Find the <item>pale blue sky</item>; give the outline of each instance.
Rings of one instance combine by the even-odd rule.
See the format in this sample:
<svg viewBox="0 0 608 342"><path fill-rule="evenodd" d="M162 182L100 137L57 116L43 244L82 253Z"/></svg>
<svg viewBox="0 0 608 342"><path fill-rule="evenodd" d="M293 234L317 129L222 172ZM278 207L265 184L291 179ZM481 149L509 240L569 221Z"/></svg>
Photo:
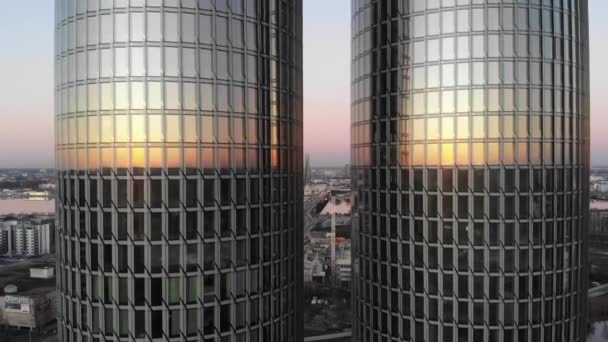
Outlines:
<svg viewBox="0 0 608 342"><path fill-rule="evenodd" d="M47 167L53 165L53 25L54 5L52 0L4 0L0 14L0 76L0 167ZM350 38L350 0L304 0L304 28L305 150L311 153L313 165L342 165L349 160L349 110L350 92L349 88ZM590 0L591 61L592 159L593 164L608 164L608 67L605 63L608 59L608 22L605 18L608 11L608 0Z"/></svg>

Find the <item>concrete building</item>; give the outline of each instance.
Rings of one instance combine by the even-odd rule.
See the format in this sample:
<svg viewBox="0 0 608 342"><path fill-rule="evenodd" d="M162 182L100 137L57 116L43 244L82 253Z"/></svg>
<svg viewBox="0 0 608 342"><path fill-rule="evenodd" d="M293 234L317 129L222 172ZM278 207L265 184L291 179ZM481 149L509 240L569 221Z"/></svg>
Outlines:
<svg viewBox="0 0 608 342"><path fill-rule="evenodd" d="M54 277L30 278L29 266L4 266L0 276L0 325L13 327L37 329L45 326L56 319L56 304L57 294L55 286L56 284Z"/></svg>
<svg viewBox="0 0 608 342"><path fill-rule="evenodd" d="M587 234L589 219L589 76L588 1L551 1L429 0L394 1L356 0L352 2L352 62L351 102L354 209L359 223L353 230L353 341L557 341L586 342L588 269Z"/></svg>
<svg viewBox="0 0 608 342"><path fill-rule="evenodd" d="M7 255L30 256L38 256L48 254L52 252L52 233L51 224L25 220L27 221L20 221L15 225L11 226L12 239L8 239L10 245L12 245L11 251L6 253Z"/></svg>

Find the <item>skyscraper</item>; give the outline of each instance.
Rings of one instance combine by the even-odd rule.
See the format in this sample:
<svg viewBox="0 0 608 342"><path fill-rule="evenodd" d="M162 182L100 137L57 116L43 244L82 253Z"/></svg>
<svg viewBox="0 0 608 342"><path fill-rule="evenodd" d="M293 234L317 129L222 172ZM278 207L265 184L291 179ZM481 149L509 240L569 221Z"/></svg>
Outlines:
<svg viewBox="0 0 608 342"><path fill-rule="evenodd" d="M354 332L357 341L585 341L586 326L588 187L589 160L588 45L587 1L553 0L420 0L402 1L352 0L352 150L358 224L354 232L353 282Z"/></svg>
<svg viewBox="0 0 608 342"><path fill-rule="evenodd" d="M301 337L300 316L302 252L302 5L300 0L279 1L233 0L56 0L56 164L58 172L57 228L58 244L59 333L61 341L185 341L299 341Z"/></svg>

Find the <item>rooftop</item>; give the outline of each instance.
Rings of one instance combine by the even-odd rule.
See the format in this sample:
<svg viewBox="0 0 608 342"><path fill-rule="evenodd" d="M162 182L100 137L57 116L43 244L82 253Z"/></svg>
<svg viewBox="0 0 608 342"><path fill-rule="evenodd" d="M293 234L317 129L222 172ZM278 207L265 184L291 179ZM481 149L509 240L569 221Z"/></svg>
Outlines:
<svg viewBox="0 0 608 342"><path fill-rule="evenodd" d="M36 279L30 278L30 268L34 268L55 267L48 257L24 259L12 259L4 258L0 259L0 296L5 295L4 291L4 287L8 285L15 285L18 287L17 296L33 296L47 293L55 290L56 284L55 278L49 279Z"/></svg>

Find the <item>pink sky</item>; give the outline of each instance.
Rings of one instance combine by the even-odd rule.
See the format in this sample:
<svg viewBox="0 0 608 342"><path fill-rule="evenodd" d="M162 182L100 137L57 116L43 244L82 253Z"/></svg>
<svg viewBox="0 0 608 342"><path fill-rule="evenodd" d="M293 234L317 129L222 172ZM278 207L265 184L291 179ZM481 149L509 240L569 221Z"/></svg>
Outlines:
<svg viewBox="0 0 608 342"><path fill-rule="evenodd" d="M0 167L49 167L53 165L53 21L53 2L46 0L9 1L0 15L0 39L3 43L3 49L0 55L0 117ZM304 132L305 152L311 154L311 161L314 166L342 166L349 162L350 90L350 0L304 0ZM608 69L605 62L608 58L608 45L604 42L608 32L608 22L602 15L608 12L608 0L590 0L591 62L591 124L592 162L596 165L608 165L608 109Z"/></svg>

